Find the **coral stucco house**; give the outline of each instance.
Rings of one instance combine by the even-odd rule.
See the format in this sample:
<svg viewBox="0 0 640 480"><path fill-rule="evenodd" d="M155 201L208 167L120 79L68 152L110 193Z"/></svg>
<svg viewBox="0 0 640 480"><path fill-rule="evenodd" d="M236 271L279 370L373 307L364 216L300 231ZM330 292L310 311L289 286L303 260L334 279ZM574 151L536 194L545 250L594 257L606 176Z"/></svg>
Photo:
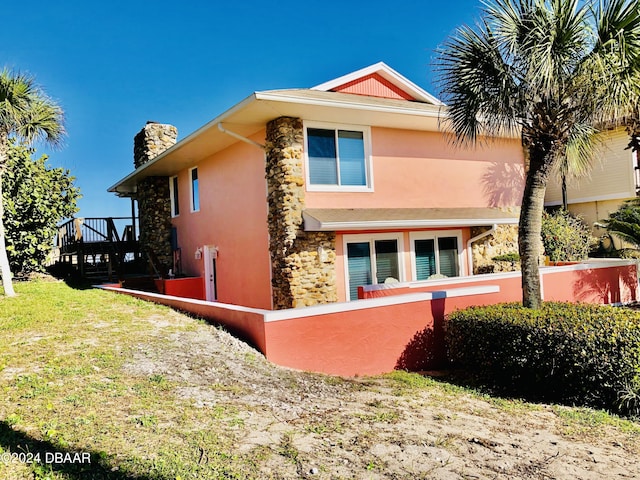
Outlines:
<svg viewBox="0 0 640 480"><path fill-rule="evenodd" d="M176 144L174 126L149 123L135 139L135 170L108 190L138 200L142 249L151 253L164 268L203 279L206 299L256 308L279 309L357 299L358 286L472 275L475 268L493 254L518 250L513 238L524 181L522 149L518 138L495 139L482 148L456 148L442 131L443 107L440 101L383 63L379 63L309 89L257 91ZM511 245L502 241L496 244L497 237L510 239Z"/></svg>

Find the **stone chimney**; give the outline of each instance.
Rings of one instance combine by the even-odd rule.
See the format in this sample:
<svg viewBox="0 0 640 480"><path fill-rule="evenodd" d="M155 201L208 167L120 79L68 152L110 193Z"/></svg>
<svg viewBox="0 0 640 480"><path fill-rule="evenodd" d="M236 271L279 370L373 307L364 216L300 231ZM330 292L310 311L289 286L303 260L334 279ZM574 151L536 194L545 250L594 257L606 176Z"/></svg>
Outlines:
<svg viewBox="0 0 640 480"><path fill-rule="evenodd" d="M136 169L175 144L177 139L177 129L175 126L148 121L144 128L134 137L134 166Z"/></svg>
<svg viewBox="0 0 640 480"><path fill-rule="evenodd" d="M164 176L153 176L142 179L137 185L137 194L140 230L140 249L147 258L151 258L160 274L165 276L169 269L173 267L173 252L171 246L171 206L170 201L169 178ZM134 165L136 169L154 158L162 152L176 143L177 135L177 128L171 125L148 122L145 126L134 138Z"/></svg>

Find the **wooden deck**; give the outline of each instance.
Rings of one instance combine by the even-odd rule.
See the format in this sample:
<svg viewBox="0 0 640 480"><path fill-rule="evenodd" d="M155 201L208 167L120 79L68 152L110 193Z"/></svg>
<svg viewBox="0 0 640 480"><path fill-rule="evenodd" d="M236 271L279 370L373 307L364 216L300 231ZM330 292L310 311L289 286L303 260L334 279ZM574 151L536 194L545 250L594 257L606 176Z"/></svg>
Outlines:
<svg viewBox="0 0 640 480"><path fill-rule="evenodd" d="M71 219L59 226L57 238L57 245L59 253L58 261L74 266L82 277L89 277L104 278L110 281L117 279L122 275L124 265L128 262L133 262L139 258L139 245L135 220L130 217L94 217L90 218L77 218ZM117 231L121 227L121 234Z"/></svg>

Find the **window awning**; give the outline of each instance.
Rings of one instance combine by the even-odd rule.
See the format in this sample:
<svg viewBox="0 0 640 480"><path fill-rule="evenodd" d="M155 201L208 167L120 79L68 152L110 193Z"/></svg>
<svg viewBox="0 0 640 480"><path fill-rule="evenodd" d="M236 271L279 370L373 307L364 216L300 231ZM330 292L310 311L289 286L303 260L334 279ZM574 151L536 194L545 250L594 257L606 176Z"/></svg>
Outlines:
<svg viewBox="0 0 640 480"><path fill-rule="evenodd" d="M353 209L307 209L303 211L304 231L334 231L378 229L427 228L442 228L480 226L496 224L518 224L520 208L505 209L501 208L470 208L403 208L395 209L391 208Z"/></svg>

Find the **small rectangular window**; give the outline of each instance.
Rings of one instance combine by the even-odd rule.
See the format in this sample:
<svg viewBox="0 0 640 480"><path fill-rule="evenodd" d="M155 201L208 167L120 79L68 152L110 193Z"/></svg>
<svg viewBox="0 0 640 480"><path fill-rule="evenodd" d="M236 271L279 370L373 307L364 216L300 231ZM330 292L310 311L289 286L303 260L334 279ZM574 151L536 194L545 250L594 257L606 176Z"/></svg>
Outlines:
<svg viewBox="0 0 640 480"><path fill-rule="evenodd" d="M199 190L198 171L197 167L191 169L191 211L196 212L200 210Z"/></svg>
<svg viewBox="0 0 640 480"><path fill-rule="evenodd" d="M179 215L179 206L178 183L178 176L174 176L170 178L170 190L171 210L171 214L173 218Z"/></svg>

